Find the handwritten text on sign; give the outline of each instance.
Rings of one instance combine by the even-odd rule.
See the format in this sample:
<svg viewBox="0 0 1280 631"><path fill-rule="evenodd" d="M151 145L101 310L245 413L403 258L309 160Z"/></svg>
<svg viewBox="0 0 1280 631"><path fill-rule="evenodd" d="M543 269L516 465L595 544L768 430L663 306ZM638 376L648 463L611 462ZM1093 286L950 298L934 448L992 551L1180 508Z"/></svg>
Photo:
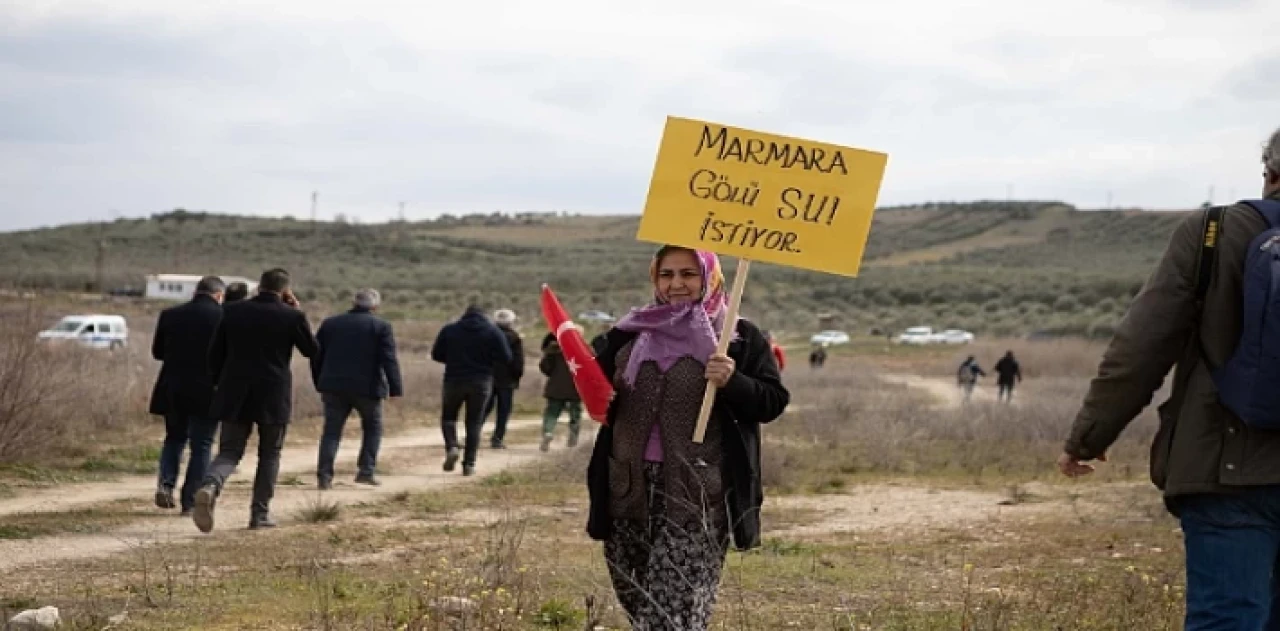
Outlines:
<svg viewBox="0 0 1280 631"><path fill-rule="evenodd" d="M851 276L855 276L859 269L887 159L885 154L762 133L672 116L667 120L638 236L640 240L704 249L748 259Z"/></svg>

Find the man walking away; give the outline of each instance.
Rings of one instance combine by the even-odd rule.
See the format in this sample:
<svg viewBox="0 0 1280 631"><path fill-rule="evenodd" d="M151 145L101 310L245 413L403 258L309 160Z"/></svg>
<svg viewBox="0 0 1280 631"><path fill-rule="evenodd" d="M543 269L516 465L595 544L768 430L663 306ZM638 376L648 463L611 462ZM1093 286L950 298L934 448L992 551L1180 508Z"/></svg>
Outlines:
<svg viewBox="0 0 1280 631"><path fill-rule="evenodd" d="M1280 133L1273 133L1263 151L1263 199L1189 212L1175 230L1161 260L1133 302L1108 347L1057 462L1062 474L1072 477L1088 474L1127 426L1150 402L1176 363L1171 396L1158 410L1160 424L1151 449L1151 480L1163 493L1167 509L1181 521L1186 561L1185 631L1228 629L1276 629L1280 614L1276 572L1280 562L1280 402L1275 356L1280 319L1271 296L1280 240L1273 228L1280 224Z"/></svg>
<svg viewBox="0 0 1280 631"><path fill-rule="evenodd" d="M573 378L573 369L569 366L558 342L553 338L543 347L543 356L539 364L540 371L547 376L544 388L544 396L546 400L543 419L543 436L540 447L543 452L549 451L554 435L554 431L562 411L568 410L570 427L567 445L571 448L578 444L582 411L581 398L576 388Z"/></svg>
<svg viewBox="0 0 1280 631"><path fill-rule="evenodd" d="M212 414L222 421L219 450L195 499L194 521L201 531L210 532L214 526L214 510L217 497L242 458L254 425L259 431L258 460L254 481L249 528L254 529L275 527L269 509L279 468L279 460L291 414L292 376L290 365L294 347L305 357L314 357L319 350L308 321L291 290L289 273L279 268L262 273L257 297L226 306L209 351L209 369L217 386L212 405Z"/></svg>
<svg viewBox="0 0 1280 631"><path fill-rule="evenodd" d="M469 476L474 474L484 410L493 388L493 366L499 362L511 362L513 357L505 336L485 315L484 311L476 306L469 306L461 318L445 326L436 337L431 353L432 359L445 365L442 404L442 430L446 450L445 471L454 471L458 458L457 421L459 412L465 404L465 451L463 455L463 475Z"/></svg>
<svg viewBox="0 0 1280 631"><path fill-rule="evenodd" d="M491 447L495 449L505 449L505 435L513 407L515 392L523 375L525 361L522 338L514 328L517 317L515 313L508 309L499 309L494 314L494 321L506 339L512 356L510 362L497 361L493 370L493 392L488 400L484 413L485 420L496 409L497 414L495 428L491 438Z"/></svg>
<svg viewBox="0 0 1280 631"><path fill-rule="evenodd" d="M374 314L380 305L380 293L373 289L360 289L355 294L351 311L324 320L316 333L319 351L311 361L312 376L317 390L322 395L325 423L319 450L317 470L318 486L322 491L332 488L335 460L346 422L354 408L361 420L362 438L355 483L378 486L375 471L382 433L382 400L388 397L397 398L404 395L392 325Z"/></svg>
<svg viewBox="0 0 1280 631"><path fill-rule="evenodd" d="M248 287L246 283L237 281L229 284L226 288L226 293L224 299L224 304L228 304L241 301L248 297Z"/></svg>
<svg viewBox="0 0 1280 631"><path fill-rule="evenodd" d="M184 447L190 445L190 453L180 499L182 515L189 515L193 509L195 496L209 465L211 448L218 423L208 415L214 387L208 371L207 353L222 315L224 282L216 276L206 276L199 281L192 301L162 311L158 319L152 345L152 357L163 363L151 397L150 412L165 418L165 436L159 460L159 478L154 500L158 507L168 509L175 508L174 493Z"/></svg>
<svg viewBox="0 0 1280 631"><path fill-rule="evenodd" d="M969 402L977 382L980 377L985 376L985 372L980 368L974 356L969 356L960 366L957 372L958 385L962 388L965 402Z"/></svg>
<svg viewBox="0 0 1280 631"><path fill-rule="evenodd" d="M825 344L814 346L809 358L811 369L819 369L824 365L827 357L826 348Z"/></svg>
<svg viewBox="0 0 1280 631"><path fill-rule="evenodd" d="M1016 383L1021 383L1022 377L1019 364L1010 349L995 365L995 369L998 379L998 400L1011 402L1013 391Z"/></svg>

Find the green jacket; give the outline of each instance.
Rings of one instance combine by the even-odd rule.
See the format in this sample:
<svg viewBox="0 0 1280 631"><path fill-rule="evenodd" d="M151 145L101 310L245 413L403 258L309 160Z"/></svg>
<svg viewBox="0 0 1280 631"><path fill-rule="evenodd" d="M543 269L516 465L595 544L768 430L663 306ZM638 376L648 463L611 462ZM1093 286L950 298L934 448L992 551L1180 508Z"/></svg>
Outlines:
<svg viewBox="0 0 1280 631"><path fill-rule="evenodd" d="M1207 210L1193 212L1178 226L1159 265L1134 300L1106 352L1065 445L1065 452L1080 459L1093 459L1106 451L1130 422L1149 404L1176 363L1175 386L1186 382L1185 392L1177 392L1159 408L1160 425L1151 450L1151 479L1166 497L1205 492L1225 492L1246 485L1280 484L1280 433L1252 430L1219 404L1205 359L1214 367L1223 365L1234 351L1241 329L1243 267L1249 242L1267 226L1264 219L1251 207L1236 204L1224 211L1218 243L1217 264L1211 277L1202 313L1196 313L1195 289Z"/></svg>

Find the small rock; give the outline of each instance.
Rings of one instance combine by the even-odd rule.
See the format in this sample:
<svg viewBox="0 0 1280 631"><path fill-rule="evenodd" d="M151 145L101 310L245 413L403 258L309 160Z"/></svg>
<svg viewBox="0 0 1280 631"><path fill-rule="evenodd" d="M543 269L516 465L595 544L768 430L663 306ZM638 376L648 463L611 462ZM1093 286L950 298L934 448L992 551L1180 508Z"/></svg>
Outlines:
<svg viewBox="0 0 1280 631"><path fill-rule="evenodd" d="M61 624L60 612L57 607L48 606L40 609L23 611L9 620L10 628L21 631L39 631L55 629Z"/></svg>
<svg viewBox="0 0 1280 631"><path fill-rule="evenodd" d="M477 603L470 599L466 598L449 596L436 599L432 604L433 608L447 615L459 617L475 612L478 608Z"/></svg>
<svg viewBox="0 0 1280 631"><path fill-rule="evenodd" d="M1074 558L1071 560L1071 564L1076 565L1085 565L1087 559L1083 558Z"/></svg>

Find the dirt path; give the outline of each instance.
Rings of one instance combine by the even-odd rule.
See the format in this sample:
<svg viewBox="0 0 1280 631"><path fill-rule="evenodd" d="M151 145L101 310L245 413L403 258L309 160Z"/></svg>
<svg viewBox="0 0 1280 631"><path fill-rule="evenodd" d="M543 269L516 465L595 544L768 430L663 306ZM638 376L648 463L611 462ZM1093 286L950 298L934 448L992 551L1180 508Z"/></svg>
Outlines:
<svg viewBox="0 0 1280 631"><path fill-rule="evenodd" d="M0 500L0 516L22 513L60 512L119 500L144 497L151 498L156 486L156 476L129 476L105 482L62 485L24 492L17 497ZM426 422L412 421L414 429L401 433L385 436L380 449L383 454L394 451L443 445L440 430ZM303 473L315 473L318 443L284 448L281 455L280 478ZM336 462L354 462L360 442L358 437L345 436L341 445ZM245 456L237 470L237 478L247 475L251 476L256 467L256 439L251 439ZM512 419L510 430L536 426L541 421ZM215 441L214 456L218 449Z"/></svg>
<svg viewBox="0 0 1280 631"><path fill-rule="evenodd" d="M909 374L883 374L880 378L889 383L904 385L924 391L928 393L937 400L940 407L953 408L961 407L964 403L963 392L954 381L943 378L935 378ZM994 382L989 381L985 383L980 382L973 392L971 402L991 404L997 403L997 388ZM1019 397L1015 395L1012 404L1016 406L1019 402Z"/></svg>
<svg viewBox="0 0 1280 631"><path fill-rule="evenodd" d="M33 539L0 541L0 573L30 566L51 566L60 561L101 557L144 546L182 541L202 536L223 537L252 536L247 530L249 497L255 462L247 456L229 482L218 502L215 531L207 536L198 531L190 518L179 517L177 511L156 510L157 517L142 519L103 534L47 536ZM277 486L271 513L282 526L297 522L297 514L318 500L347 504L382 499L403 491L422 492L475 481L532 462L541 456L536 443L512 443L507 450L480 449L476 477L466 478L460 475L460 466L451 474L441 470L443 442L439 430L426 428L384 438L380 456L386 457L410 450L421 450L420 464L379 476L382 483L379 487L356 486L348 480L336 479L334 490L319 492L311 480L300 486ZM12 512L53 512L131 498L150 504L155 482L153 477L138 476L110 484L74 485L5 501L2 507ZM299 448L287 449L282 456L281 474L315 471L315 448ZM338 456L338 465L354 463L360 440L344 440ZM510 431L536 426L540 420L511 420ZM588 433L582 444L592 443Z"/></svg>

